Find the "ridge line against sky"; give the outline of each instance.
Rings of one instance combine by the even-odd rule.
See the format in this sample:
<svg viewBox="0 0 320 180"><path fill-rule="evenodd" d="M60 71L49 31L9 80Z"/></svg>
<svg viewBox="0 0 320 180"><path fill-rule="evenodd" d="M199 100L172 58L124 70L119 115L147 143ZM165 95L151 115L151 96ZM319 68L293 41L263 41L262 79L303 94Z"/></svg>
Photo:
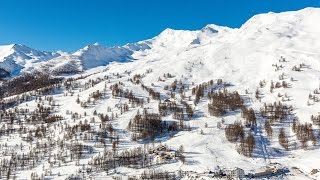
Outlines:
<svg viewBox="0 0 320 180"><path fill-rule="evenodd" d="M108 46L122 45L151 38L157 35L166 28L192 30L200 29L208 24L215 24L235 28L239 27L254 15L262 13L273 12L280 12L297 10L309 7L320 7L320 0L245 0L241 1L237 0L183 0L160 0L162 1L138 0L133 1L127 0L110 1L98 0L57 0L53 1L45 0L0 0L0 45L16 43L26 45L36 49L55 51L60 50L73 52L85 46L96 42Z"/></svg>

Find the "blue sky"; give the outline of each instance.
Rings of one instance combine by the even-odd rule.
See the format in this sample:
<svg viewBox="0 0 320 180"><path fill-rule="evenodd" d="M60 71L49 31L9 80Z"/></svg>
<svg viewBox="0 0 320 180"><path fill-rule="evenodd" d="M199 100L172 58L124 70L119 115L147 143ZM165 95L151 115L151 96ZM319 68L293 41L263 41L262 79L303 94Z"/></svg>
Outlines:
<svg viewBox="0 0 320 180"><path fill-rule="evenodd" d="M307 7L320 7L320 0L0 0L0 45L15 43L23 44L38 49L54 51L58 50L62 50L71 52L90 44L97 42L107 46L122 45L130 42L134 42L154 37L167 27L175 29L188 29L192 30L201 28L208 24L214 24L232 27L239 27L247 20L255 14L269 12L271 11L276 12L301 9Z"/></svg>

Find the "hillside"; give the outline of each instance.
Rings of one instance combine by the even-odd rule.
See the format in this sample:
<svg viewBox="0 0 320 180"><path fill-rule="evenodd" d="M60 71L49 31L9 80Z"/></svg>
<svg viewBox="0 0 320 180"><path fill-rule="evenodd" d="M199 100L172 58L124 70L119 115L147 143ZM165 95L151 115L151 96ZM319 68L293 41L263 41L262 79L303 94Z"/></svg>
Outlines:
<svg viewBox="0 0 320 180"><path fill-rule="evenodd" d="M39 52L23 46L23 50L18 50L13 46L1 46L0 51L0 67L12 75L21 70L32 73L32 68L42 72L9 79L1 84L0 95L0 120L2 127L0 131L0 168L1 178L14 178L20 179L37 178L71 179L128 178L145 178L151 174L163 179L236 178L237 167L245 171L246 178L295 179L320 179L320 129L319 103L320 85L320 25L314 23L320 16L320 8L307 8L298 11L261 14L254 16L238 29L218 26L213 24L196 31L166 29L154 38L120 47L107 47L97 44L89 45L76 52L63 54ZM43 72L54 72L56 75L47 75Z"/></svg>

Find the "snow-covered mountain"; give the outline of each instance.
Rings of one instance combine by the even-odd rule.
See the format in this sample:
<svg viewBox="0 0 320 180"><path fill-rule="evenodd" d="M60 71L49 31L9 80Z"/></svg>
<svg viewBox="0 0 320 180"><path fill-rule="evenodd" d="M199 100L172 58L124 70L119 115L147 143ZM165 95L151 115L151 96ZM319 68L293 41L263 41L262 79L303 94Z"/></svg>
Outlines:
<svg viewBox="0 0 320 180"><path fill-rule="evenodd" d="M320 18L320 8L307 8L298 11L261 14L254 16L239 28L234 29L210 24L196 31L166 29L154 38L118 47L107 47L97 44L89 45L73 53L60 53L49 55L31 50L20 51L19 58L12 58L10 52L18 52L5 45L0 51L1 63L9 57L19 66L18 71L26 67L56 73L63 77L63 73L74 73L66 77L73 77L74 81L67 82L51 95L52 99L40 101L38 97L25 98L10 110L31 109L25 112L36 113L40 104L51 107L54 115L61 116L62 120L43 124L47 125L48 135L39 135L40 127L30 123L26 125L31 130L24 134L10 136L10 143L3 139L0 143L23 151L36 146L25 139L37 128L35 137L37 144L54 139L56 143L50 143L49 154L42 155L39 167L21 170L17 177L29 176L35 171L50 174L45 176L63 179L76 175L86 178L92 177L103 178L115 176L138 176L147 169L158 169L174 173L179 171L187 174L181 179L210 179L213 175L217 178L226 178L223 173L233 176L232 170L242 168L249 177L277 179L320 179L320 118L319 114L320 104L320 25L316 23ZM161 113L161 119L167 125L174 122L179 123L183 122L187 128L172 126L168 129L180 129L171 131L163 131L150 139L136 140L133 121L144 115L146 110L150 113ZM211 114L207 104L219 103L221 99L210 99L209 94L225 88L230 92L236 90L243 100L243 105L248 109L252 108L255 121L255 125L248 125L248 118L243 107L235 110L227 110L222 116L215 116ZM135 159L125 160L130 155L129 150L139 146L160 147L155 150L143 151L153 158L149 161L143 156L143 162L135 163ZM226 137L228 127L236 122L240 122L243 126L245 139L232 141ZM116 156L126 155L117 167L105 166L110 161L103 161L113 156L111 150L117 152ZM78 152L70 147L76 142L86 145L78 160L70 160L69 155ZM251 134L255 145L251 157L240 154L241 150L246 148L246 142ZM173 104L163 114L160 108L163 103ZM31 116L36 119L34 114L21 114L18 119ZM285 134L286 147L279 137L281 133ZM31 63L27 66L20 62L30 62L22 54L27 54ZM206 89L201 97L200 86ZM194 114L186 118L191 108ZM158 144L167 144L168 150ZM302 136L298 134L307 130L309 131ZM181 112L184 120L178 118ZM16 148L20 143L25 146ZM145 135L149 131L141 131ZM280 104L286 105L279 109ZM279 113L273 117L272 113ZM132 162L129 166L123 165Z"/></svg>
<svg viewBox="0 0 320 180"><path fill-rule="evenodd" d="M128 62L134 60L131 55L135 52L143 51L150 48L147 42L140 42L128 44L124 46L108 47L103 46L97 43L87 46L71 54L66 53L56 58L54 58L47 62L41 64L41 66L37 69L45 69L49 71L53 72L57 74L66 73L70 73L81 72L95 67L108 65L111 62Z"/></svg>
<svg viewBox="0 0 320 180"><path fill-rule="evenodd" d="M60 56L60 54L58 53L54 53L45 51L41 51L33 49L23 45L17 44L12 44L10 45L0 46L0 68L2 71L6 71L8 74L12 75L16 75L20 74L21 70L29 71L34 68L34 64L36 64L40 62L44 62L50 59Z"/></svg>
<svg viewBox="0 0 320 180"><path fill-rule="evenodd" d="M124 62L134 60L131 56L134 51L144 50L149 48L148 44L144 42L134 43L128 44L122 47L118 46L109 48L98 44L89 45L79 50L74 53L55 52L51 52L36 50L23 45L17 44L6 45L0 46L0 73L3 76L15 76L19 75L23 72L30 72L34 70L61 73L79 72L88 69L100 66L104 66L114 61L120 62Z"/></svg>

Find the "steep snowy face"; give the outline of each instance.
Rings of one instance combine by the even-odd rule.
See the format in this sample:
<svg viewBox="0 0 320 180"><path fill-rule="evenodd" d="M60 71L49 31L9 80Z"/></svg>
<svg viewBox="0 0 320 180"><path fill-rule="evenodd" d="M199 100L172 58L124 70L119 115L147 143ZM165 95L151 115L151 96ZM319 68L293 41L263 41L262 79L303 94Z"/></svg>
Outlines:
<svg viewBox="0 0 320 180"><path fill-rule="evenodd" d="M87 69L99 66L106 65L111 62L113 61L117 61L122 62L132 59L130 56L133 52L131 50L123 47L113 47L111 48L105 47L97 43L94 43L96 44L86 46L85 48L81 49L73 54L73 56L77 56L81 61L83 65L84 69Z"/></svg>
<svg viewBox="0 0 320 180"><path fill-rule="evenodd" d="M9 73L11 75L15 75L19 74L21 70L27 71L34 68L34 65L40 62L48 61L50 59L60 56L60 54L51 52L43 51L36 50L23 45L15 44L11 44L13 45L0 46L0 68L5 71Z"/></svg>
<svg viewBox="0 0 320 180"><path fill-rule="evenodd" d="M150 41L152 45L150 46L153 48L162 48L171 49L175 48L176 49L183 48L187 46L196 38L198 31L180 30L175 30L168 28L163 31L157 36L151 39Z"/></svg>
<svg viewBox="0 0 320 180"><path fill-rule="evenodd" d="M226 37L226 34L230 34L235 30L227 27L219 26L212 24L210 24L206 26L199 31L198 31L196 39L193 40L191 44L198 45L203 44L210 43L212 39L218 39L221 37Z"/></svg>
<svg viewBox="0 0 320 180"><path fill-rule="evenodd" d="M141 51L145 50L150 49L151 42L148 40L144 41L142 41L135 43L130 43L124 46L126 48L131 50L132 51Z"/></svg>

